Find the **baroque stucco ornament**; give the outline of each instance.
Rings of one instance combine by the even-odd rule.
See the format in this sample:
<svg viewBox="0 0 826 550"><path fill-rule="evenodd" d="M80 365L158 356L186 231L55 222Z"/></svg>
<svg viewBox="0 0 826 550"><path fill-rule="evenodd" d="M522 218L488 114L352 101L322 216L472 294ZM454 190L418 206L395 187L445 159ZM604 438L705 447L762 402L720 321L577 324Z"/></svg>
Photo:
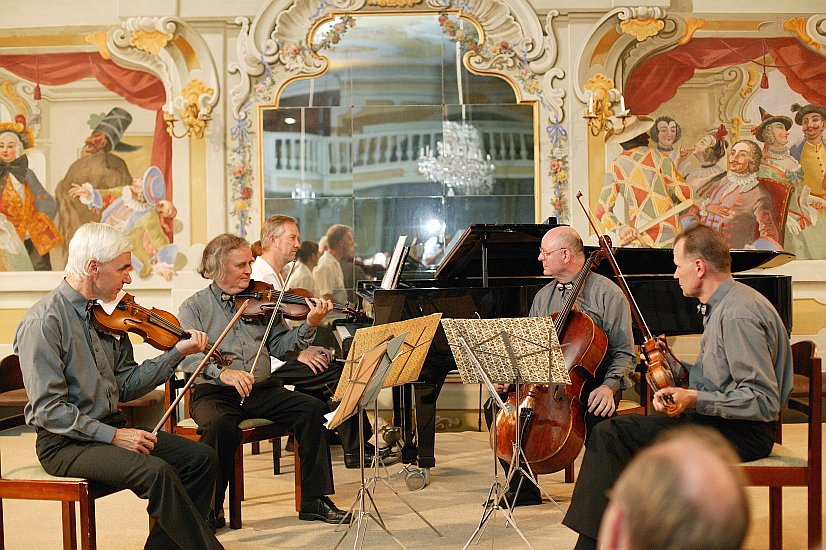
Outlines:
<svg viewBox="0 0 826 550"><path fill-rule="evenodd" d="M540 119L544 128L564 120L563 104L564 90L555 86L555 80L565 77L562 69L556 66L557 39L554 33L553 20L559 12L549 12L544 29L527 0L355 0L272 0L260 9L254 20L240 17L235 20L241 27L236 44L236 60L228 66L230 75L236 75L236 83L230 88L230 99L235 123L230 125L228 175L232 183L230 202L239 233L245 234L252 219L253 197L262 188L254 175L253 164L257 138L250 118L256 104L271 104L284 84L296 78L318 76L325 70L325 61L308 45L311 29L337 16L356 17L360 12L395 14L433 12L446 12L472 19L480 30L483 45L506 45L509 47L482 47L466 61L474 71L501 76L514 84L518 100L536 100L540 105ZM554 148L559 154L561 142L552 143L549 131L538 139L545 159Z"/></svg>

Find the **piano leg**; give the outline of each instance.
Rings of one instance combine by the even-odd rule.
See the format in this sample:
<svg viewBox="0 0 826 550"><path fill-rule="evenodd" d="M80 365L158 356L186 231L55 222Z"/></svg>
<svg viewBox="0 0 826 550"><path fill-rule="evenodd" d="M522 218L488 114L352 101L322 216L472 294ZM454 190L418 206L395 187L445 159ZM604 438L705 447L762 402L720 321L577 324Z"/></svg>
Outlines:
<svg viewBox="0 0 826 550"><path fill-rule="evenodd" d="M441 389L441 384L414 383L414 393L416 401L416 429L418 436L418 463L419 467L427 469L435 466L435 435L436 413L436 401Z"/></svg>
<svg viewBox="0 0 826 550"><path fill-rule="evenodd" d="M401 386L396 386L392 388L394 409L393 424L401 430L403 443L401 459L403 463L408 464L418 463L418 455L417 451L415 427L413 423L412 400L412 388L411 384L405 384Z"/></svg>

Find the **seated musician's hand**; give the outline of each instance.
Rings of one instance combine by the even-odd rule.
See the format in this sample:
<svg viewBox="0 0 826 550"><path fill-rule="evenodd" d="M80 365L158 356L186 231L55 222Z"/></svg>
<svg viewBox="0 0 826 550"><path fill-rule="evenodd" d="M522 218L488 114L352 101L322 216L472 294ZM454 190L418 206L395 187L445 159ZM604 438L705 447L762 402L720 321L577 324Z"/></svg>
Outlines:
<svg viewBox="0 0 826 550"><path fill-rule="evenodd" d="M501 394L505 393L509 390L510 384L507 384L493 383L493 386L497 393Z"/></svg>
<svg viewBox="0 0 826 550"><path fill-rule="evenodd" d="M588 395L588 411L596 416L602 416L607 417L612 415L616 409L616 405L614 401L614 393L612 389L605 385L600 385Z"/></svg>
<svg viewBox="0 0 826 550"><path fill-rule="evenodd" d="M310 368L314 374L318 374L327 368L332 357L328 350L319 346L311 346L299 353L297 360Z"/></svg>
<svg viewBox="0 0 826 550"><path fill-rule="evenodd" d="M208 342L208 338L207 334L201 331L190 329L185 331L192 336L188 339L182 339L174 346L184 355L189 355L195 353L203 352L206 348Z"/></svg>
<svg viewBox="0 0 826 550"><path fill-rule="evenodd" d="M696 408L697 396L697 391L678 387L668 387L658 390L653 397L653 403L657 412L664 412L673 417L682 413L683 411Z"/></svg>
<svg viewBox="0 0 826 550"><path fill-rule="evenodd" d="M306 321L309 326L313 327L317 327L322 321L333 309L333 304L330 300L321 298L305 298L306 303L310 309Z"/></svg>
<svg viewBox="0 0 826 550"><path fill-rule="evenodd" d="M153 450L154 446L157 441L157 437L151 433L144 430L128 428L121 428L116 430L115 435L112 440L111 444L127 450L147 455Z"/></svg>
<svg viewBox="0 0 826 550"><path fill-rule="evenodd" d="M249 372L237 369L223 368L218 378L227 385L235 387L241 397L243 398L247 397L250 393L254 383L254 376Z"/></svg>

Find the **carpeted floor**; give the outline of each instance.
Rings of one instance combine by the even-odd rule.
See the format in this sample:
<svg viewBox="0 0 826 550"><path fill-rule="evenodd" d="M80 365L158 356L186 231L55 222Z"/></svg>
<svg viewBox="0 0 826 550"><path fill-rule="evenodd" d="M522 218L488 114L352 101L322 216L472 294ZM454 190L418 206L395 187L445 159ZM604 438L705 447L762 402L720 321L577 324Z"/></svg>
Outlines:
<svg viewBox="0 0 826 550"><path fill-rule="evenodd" d="M437 434L437 467L431 471L431 484L421 491L408 491L402 476L391 475L390 479L401 497L438 529L443 536L438 536L380 480L374 496L378 509L389 530L410 550L425 548L429 550L462 548L477 526L492 479L493 465L486 434L474 432ZM245 459L246 499L243 506L243 528L239 530L221 529L218 537L227 549L272 549L333 548L341 536L332 525L299 521L294 510L292 456L285 453L284 474L273 477L269 446L263 445L263 454L252 456L247 445ZM56 502L3 501L6 549L34 549L60 549L60 507ZM129 492L122 492L97 501L98 547L105 550L141 549L148 529L144 503ZM563 513L547 500L543 505L515 509L515 521L534 548L568 549L574 547L575 535L560 523ZM801 549L806 547L805 488L784 490L784 548ZM33 454L34 434L26 430L10 430L0 435L3 471L16 467ZM764 489L749 489L753 514L752 528L745 549L752 550L768 548L767 515L768 492ZM343 467L340 447L334 447L334 465L337 493L333 498L339 507L347 508L354 502L360 485L358 470L347 470ZM503 515L500 511L481 535L479 547L503 549L527 548L513 528L505 528ZM541 484L563 510L567 508L573 485L564 483L562 472L540 477ZM401 548L370 518L366 530L364 548ZM784 428L784 437L790 446L805 448L805 425L789 425ZM341 548L354 548L354 528L342 543ZM399 472L399 464L386 467L390 475Z"/></svg>

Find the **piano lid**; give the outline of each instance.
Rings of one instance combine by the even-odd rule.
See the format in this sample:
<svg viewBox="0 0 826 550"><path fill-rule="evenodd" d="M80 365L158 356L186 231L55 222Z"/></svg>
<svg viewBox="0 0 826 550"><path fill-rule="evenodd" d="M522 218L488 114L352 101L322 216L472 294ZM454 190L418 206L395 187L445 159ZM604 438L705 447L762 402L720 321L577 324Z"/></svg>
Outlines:
<svg viewBox="0 0 826 550"><path fill-rule="evenodd" d="M482 253L483 245L487 248L488 260L488 276L493 277L522 277L543 275L542 264L537 260L542 237L547 231L557 226L556 224L472 224L461 236L456 244L452 247L434 274L435 279L482 278Z"/></svg>
<svg viewBox="0 0 826 550"><path fill-rule="evenodd" d="M675 267L673 261L673 250L669 248L664 249L620 247L615 249L614 253L620 268L624 275L640 275L673 274ZM795 258L794 254L784 251L754 250L731 250L732 266L732 272L735 273L760 268L769 268L784 265ZM607 262L603 261L596 271L602 274L613 278L613 274ZM592 246L585 246L586 256L600 247Z"/></svg>

